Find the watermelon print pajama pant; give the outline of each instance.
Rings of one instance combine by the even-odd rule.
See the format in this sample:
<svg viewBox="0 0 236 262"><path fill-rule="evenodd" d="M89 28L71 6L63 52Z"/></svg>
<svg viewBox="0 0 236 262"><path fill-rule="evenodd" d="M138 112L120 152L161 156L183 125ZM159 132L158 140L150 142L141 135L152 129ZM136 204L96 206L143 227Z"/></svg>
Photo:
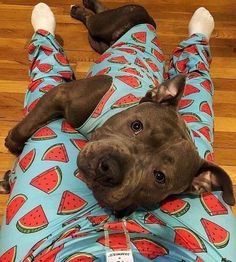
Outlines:
<svg viewBox="0 0 236 262"><path fill-rule="evenodd" d="M103 118L135 105L148 90L164 80L164 59L155 30L151 25L142 24L131 29L96 61L89 75L108 74L114 77L113 85L98 106L83 126L76 131L63 119L54 121L39 129L27 142L11 175L11 192L0 234L0 261L64 261L106 261L106 252L131 249L135 261L195 261L199 262L236 261L236 221L229 206L224 203L220 192L205 193L200 196L181 195L173 196L162 202L157 210L149 211L141 209L120 220L116 219L109 209L101 208L81 178L76 163L78 153L85 144L91 131L105 121ZM180 43L173 53L170 63L168 75L172 77L179 73L188 73L188 78L179 109L187 123L192 136L202 158L213 160L213 114L212 105L213 85L209 75L210 54L208 44L203 35L197 34ZM43 95L57 85L74 79L74 74L62 49L51 34L43 30L37 30L29 46L30 74L30 81L25 100L25 113L29 112Z"/></svg>

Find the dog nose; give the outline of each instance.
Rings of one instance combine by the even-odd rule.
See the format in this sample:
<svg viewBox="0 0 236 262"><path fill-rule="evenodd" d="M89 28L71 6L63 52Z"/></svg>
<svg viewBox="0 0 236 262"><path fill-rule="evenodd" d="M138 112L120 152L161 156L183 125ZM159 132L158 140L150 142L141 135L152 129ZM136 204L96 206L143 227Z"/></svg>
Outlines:
<svg viewBox="0 0 236 262"><path fill-rule="evenodd" d="M101 184L105 186L115 186L121 183L122 179L122 176L119 164L114 158L104 158L99 161L98 166L95 173L96 173L95 180Z"/></svg>

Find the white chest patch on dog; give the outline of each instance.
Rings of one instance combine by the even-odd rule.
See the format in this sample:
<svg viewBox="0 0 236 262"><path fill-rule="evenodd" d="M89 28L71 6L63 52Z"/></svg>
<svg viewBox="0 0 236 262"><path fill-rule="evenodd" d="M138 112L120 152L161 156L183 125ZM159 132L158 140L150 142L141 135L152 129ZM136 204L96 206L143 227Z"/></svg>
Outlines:
<svg viewBox="0 0 236 262"><path fill-rule="evenodd" d="M127 251L119 251L107 252L106 255L106 261L109 262L134 262L133 257L131 250Z"/></svg>

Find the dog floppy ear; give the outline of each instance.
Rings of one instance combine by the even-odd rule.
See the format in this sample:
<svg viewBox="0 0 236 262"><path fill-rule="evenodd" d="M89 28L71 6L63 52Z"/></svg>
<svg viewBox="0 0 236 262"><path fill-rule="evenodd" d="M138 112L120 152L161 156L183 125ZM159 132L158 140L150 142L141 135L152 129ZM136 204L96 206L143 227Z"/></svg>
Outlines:
<svg viewBox="0 0 236 262"><path fill-rule="evenodd" d="M235 198L233 192L233 187L232 182L229 176L222 168L217 165L207 161L203 160L203 163L194 179L193 179L192 183L190 187L186 192L194 194L200 194L204 192L220 190L224 191L223 192L223 198L226 203L233 206L235 203Z"/></svg>
<svg viewBox="0 0 236 262"><path fill-rule="evenodd" d="M152 90L147 92L145 96L140 101L140 103L147 102L155 102L161 104L174 106L176 109L183 94L184 89L185 85L186 76L182 74L176 76L172 79L164 81L164 82L157 87L153 88Z"/></svg>

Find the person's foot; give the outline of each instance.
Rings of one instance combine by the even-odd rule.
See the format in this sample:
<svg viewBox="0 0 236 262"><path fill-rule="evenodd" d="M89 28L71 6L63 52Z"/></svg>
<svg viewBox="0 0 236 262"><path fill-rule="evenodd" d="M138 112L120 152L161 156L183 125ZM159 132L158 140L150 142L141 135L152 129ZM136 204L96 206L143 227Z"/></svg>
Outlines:
<svg viewBox="0 0 236 262"><path fill-rule="evenodd" d="M47 31L54 35L55 33L56 22L55 19L54 15L49 6L44 3L38 3L34 8L32 12L31 21L33 27L35 32L39 29L42 29Z"/></svg>
<svg viewBox="0 0 236 262"><path fill-rule="evenodd" d="M198 33L204 34L208 40L210 39L212 32L214 28L214 20L212 16L209 11L205 8L203 7L199 7L194 13L189 23L188 30L189 28L189 36Z"/></svg>

